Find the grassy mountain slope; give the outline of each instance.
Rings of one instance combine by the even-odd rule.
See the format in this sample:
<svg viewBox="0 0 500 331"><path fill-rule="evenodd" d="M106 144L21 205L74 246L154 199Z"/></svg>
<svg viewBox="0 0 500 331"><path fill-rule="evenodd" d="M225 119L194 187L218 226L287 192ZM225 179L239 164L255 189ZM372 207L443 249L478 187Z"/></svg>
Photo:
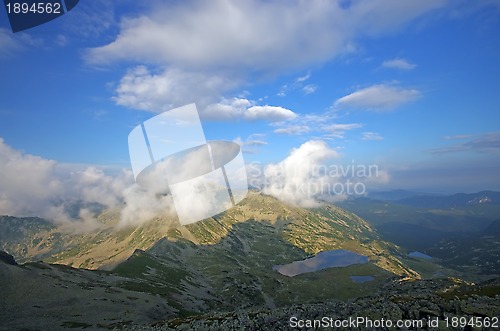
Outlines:
<svg viewBox="0 0 500 331"><path fill-rule="evenodd" d="M398 247L382 241L366 222L354 215L332 206L309 210L287 206L271 197L251 192L247 198L235 208L208 220L170 230L167 236L159 241L145 252L137 251L133 256L112 271L116 274L133 278L125 287L163 296L169 300L169 304L187 312L197 312L215 309L231 310L235 308L264 307L270 308L294 303L324 300L331 298L345 299L365 295L393 275L404 275L416 278L421 277L394 256L400 254ZM318 252L332 249L347 249L369 257L370 262L363 265L355 265L344 268L334 268L312 273L299 275L292 278L284 276L273 270L273 266L304 259ZM349 277L355 275L369 275L376 277L374 281L361 284L353 283Z"/></svg>
<svg viewBox="0 0 500 331"><path fill-rule="evenodd" d="M2 245L14 248L27 245L25 260L44 242L48 248L47 257L52 262L67 263L92 269L115 265L111 271L85 270L44 263L30 263L18 266L0 261L0 288L6 299L0 310L0 321L28 328L35 324L23 320L21 316L28 314L41 326L56 322L62 327L104 329L131 324L148 324L166 319L170 321L168 326L185 327L198 321L194 316L201 314L200 321L206 322L228 319L222 312L235 311L256 316L260 314L269 320L297 310L321 309L340 305L346 309L351 309L349 305L341 302L356 300L370 294L380 298L374 304L383 305L384 287L402 279L415 280L421 276L415 270L431 275L437 271L432 263L404 257L405 253L393 244L383 241L367 222L351 213L331 205L315 209L305 209L288 206L269 196L250 192L247 198L236 207L207 220L182 227L169 217L159 217L135 229L115 230L118 212L104 212L98 219L104 224L100 230L85 234L69 233L34 219L24 223L20 220L2 219L0 226L17 235L4 236ZM369 257L369 263L330 269L288 277L273 270L273 266L304 259L319 252L333 249L347 249ZM350 276L372 276L374 280L364 283L353 283ZM369 309L370 303L362 305L354 305L352 309ZM414 299L413 292L407 295L408 302ZM27 295L35 289L36 295ZM14 231L17 226L22 232Z"/></svg>
<svg viewBox="0 0 500 331"><path fill-rule="evenodd" d="M64 264L76 267L91 269L110 269L119 263L124 261L137 249L146 249L158 240L166 235L170 224L174 220L163 217L158 217L141 226L134 228L117 229L116 225L119 219L119 211L106 211L98 216L99 230L88 232L79 232L72 228L62 226L58 227L44 220L37 218L18 218L6 216L0 216L0 250L4 250L10 253L21 263L42 260L46 262Z"/></svg>
<svg viewBox="0 0 500 331"><path fill-rule="evenodd" d="M126 278L100 271L77 269L62 265L55 265L39 262L34 262L21 265L13 265L0 261L0 330L46 330L79 329L105 330L130 324L147 324L165 318L178 316L177 310L169 305L163 298L146 293L129 290L119 286Z"/></svg>
<svg viewBox="0 0 500 331"><path fill-rule="evenodd" d="M56 228L41 220L16 220L13 225L11 217L0 218L0 232L13 227L29 228L25 236L19 236L14 239L5 238L0 244L1 249L8 251L20 262L36 260L42 257L47 262L65 264L77 267L92 269L102 268L109 269L131 255L135 249L145 250L162 238L173 240L184 239L198 245L214 245L230 234L234 225L253 220L272 228L278 239L302 250L304 257L324 250L339 249L347 249L368 256L377 266L396 274L407 274L419 276L407 268L394 257L397 247L382 241L365 221L353 214L333 206L311 210L287 206L274 198L251 191L247 198L236 207L213 218L183 227L179 226L175 219L167 216L159 217L136 228L116 229L119 215L117 211L108 211L101 214L98 218L102 225L98 231L87 233L75 233ZM252 243L258 243L260 239L258 235L252 232L254 228L246 232L244 240L247 248ZM267 243L262 242L262 248Z"/></svg>

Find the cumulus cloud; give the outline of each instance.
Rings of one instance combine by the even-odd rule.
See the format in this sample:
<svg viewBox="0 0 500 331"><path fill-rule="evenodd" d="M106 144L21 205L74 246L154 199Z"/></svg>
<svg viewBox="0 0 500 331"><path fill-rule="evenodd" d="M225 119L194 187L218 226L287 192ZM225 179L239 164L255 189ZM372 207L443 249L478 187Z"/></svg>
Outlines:
<svg viewBox="0 0 500 331"><path fill-rule="evenodd" d="M354 1L346 7L334 1L295 1L291 3L280 1L241 1L233 2L217 0L215 1L191 1L176 3L155 3L149 12L122 20L118 37L111 43L88 51L87 60L92 63L104 63L116 60L130 60L168 65L173 63L185 67L241 67L256 71L294 68L325 60L345 51L351 39L360 34L378 35L392 30L434 9L442 7L447 1L423 0L412 4L395 0Z"/></svg>
<svg viewBox="0 0 500 331"><path fill-rule="evenodd" d="M312 140L305 143L298 148L294 149L287 158L276 164L270 164L263 168L263 177L264 183L262 191L288 203L305 207L315 207L319 205L318 196L328 193L323 186L331 180L324 174L319 174L315 173L317 169L329 159L338 158L338 153L332 149L323 141L316 141Z"/></svg>
<svg viewBox="0 0 500 331"><path fill-rule="evenodd" d="M262 119L266 120L275 121L291 119L295 118L297 115L292 111L288 109L282 107L276 106L270 106L266 105L264 106L253 106L247 109L244 115L245 119L255 120Z"/></svg>
<svg viewBox="0 0 500 331"><path fill-rule="evenodd" d="M20 152L8 146L0 138L0 214L7 214L17 216L35 216L42 217L77 231L92 231L103 226L95 217L104 208L112 208L120 210L121 216L117 227L137 226L157 216L168 215L175 220L177 203L186 204L191 212L204 214L220 202L215 194L214 199L200 200L196 190L188 190L181 195L182 201L174 200L168 189L156 181L154 187L145 189L134 183L131 171L123 171L115 176L108 175L96 167L77 168ZM247 166L249 183L252 187L261 189L263 193L272 195L286 203L303 207L317 207L324 201L334 202L344 198L351 194L364 194L364 183L375 183L388 180L388 175L377 169L374 173L358 166L349 165L345 168L329 162L339 158L338 152L330 147L324 141L311 140L292 150L289 156L280 162L262 167L254 164ZM171 174L168 180L176 183L184 180L186 176L205 171L200 169L199 164L210 164L204 159L199 159L205 154L196 152L181 159L165 160L165 167L156 167L165 177L165 169L179 169L179 171L167 172ZM245 146L261 146L266 144L261 135L254 135L247 138ZM242 190L247 186L245 168L236 170L237 176L233 180L246 179L239 184Z"/></svg>
<svg viewBox="0 0 500 331"><path fill-rule="evenodd" d="M39 208L45 201L50 200L55 193L60 193L63 189L62 182L55 177L56 167L56 161L47 160L31 155L25 155L11 148L4 143L3 139L0 138L0 184L0 209L4 213L10 214L27 213L32 213L34 209Z"/></svg>
<svg viewBox="0 0 500 331"><path fill-rule="evenodd" d="M138 184L134 183L132 172L126 169L117 175L112 176L95 167L80 167L60 163L20 152L8 146L0 138L0 215L27 216L38 216L75 231L84 232L102 228L103 224L96 218L104 209L114 209L120 211L120 219L116 226L120 228L139 225L159 216L168 216L174 226L176 218L182 221L186 214L201 216L197 220L219 213L230 207L230 200L224 201L218 192L227 188L221 172L211 172L238 154L239 150L237 144L211 142L211 149L206 146L164 159L142 173ZM231 172L231 186L234 197L248 189L244 169L233 162L225 171ZM264 140L255 140L251 135L247 143L256 146L265 144ZM201 175L211 177L208 181L198 180Z"/></svg>
<svg viewBox="0 0 500 331"><path fill-rule="evenodd" d="M388 60L383 62L382 65L383 68L387 68L405 70L411 70L415 68L416 64L410 62L405 59L399 58L394 58L396 59Z"/></svg>
<svg viewBox="0 0 500 331"><path fill-rule="evenodd" d="M74 230L81 231L91 231L101 226L94 216L103 208L118 208L122 210L121 215L120 226L127 225L135 225L144 222L161 213L169 213L172 207L167 198L155 195L154 192L148 192L134 184L131 171L125 170L114 176L105 174L103 170L93 167L82 168L64 164L20 152L10 147L0 137L0 205L0 214L19 216L36 216L45 218L57 224L68 226Z"/></svg>
<svg viewBox="0 0 500 331"><path fill-rule="evenodd" d="M219 120L241 119L248 120L264 120L274 122L292 119L297 117L297 114L290 110L282 107L265 105L263 106L256 105L255 101L242 98L233 98L231 99L223 99L221 102L208 105L207 107L201 110L201 116L206 119Z"/></svg>
<svg viewBox="0 0 500 331"><path fill-rule="evenodd" d="M115 102L120 105L131 108L159 113L176 107L195 102L202 108L215 101L217 96L234 88L239 84L238 79L234 77L230 79L222 75L168 68L157 73L153 73L145 66L141 65L130 69L122 79L116 89ZM232 106L243 106L241 104Z"/></svg>
<svg viewBox="0 0 500 331"><path fill-rule="evenodd" d="M134 184L127 187L123 192L123 197L124 205L121 211L121 217L117 227L121 228L133 226L137 226L160 215L167 215L175 218L175 213L174 204L171 195L158 194L140 187L139 185Z"/></svg>
<svg viewBox="0 0 500 331"><path fill-rule="evenodd" d="M325 2L299 2L293 5L277 2L241 1L233 2L220 1L197 1L183 2L176 5L168 4L155 6L154 11L137 17L124 19L121 23L121 31L116 40L107 45L89 50L87 60L92 63L104 63L115 60L131 60L166 65L174 64L184 67L198 68L215 67L241 67L252 70L275 70L279 68L289 68L327 58L330 53L340 51L345 40L343 33L333 28L342 16L335 3Z"/></svg>
<svg viewBox="0 0 500 331"><path fill-rule="evenodd" d="M224 77L201 72L190 72L177 69L168 69L156 74L151 72L147 67L141 65L129 70L118 85L114 99L117 104L131 108L158 113L193 102L196 102L200 110L200 115L203 119L214 120L232 120L236 119L276 121L290 119L298 116L292 111L278 106L258 105L254 101L243 98L222 99L216 102L216 96L232 89L239 84L237 79L228 79Z"/></svg>
<svg viewBox="0 0 500 331"><path fill-rule="evenodd" d="M220 97L245 85L257 78L267 78L327 61L341 54L352 51L353 45L359 37L367 35L375 37L399 28L426 13L444 6L448 0L425 0L408 3L395 0L374 0L343 3L336 1L263 1L255 0L233 1L218 0L212 1L193 0L178 2L151 2L121 20L119 32L115 40L105 45L87 50L85 58L88 63L99 66L119 62L146 64L152 68L161 68L159 74L144 73L144 68L136 68L126 74L117 90L116 102L127 107L157 111L194 102L198 104L216 102ZM307 94L314 93L316 85L310 84L303 87L302 91ZM296 83L302 84L310 77L309 73L297 79ZM285 89L278 94L286 95Z"/></svg>
<svg viewBox="0 0 500 331"><path fill-rule="evenodd" d="M414 89L404 88L397 86L385 84L379 84L358 90L335 101L334 106L335 109L346 108L355 108L367 110L378 111L390 110L417 99L421 94L418 90Z"/></svg>
<svg viewBox="0 0 500 331"><path fill-rule="evenodd" d="M73 210L75 206L80 206L82 210L97 204L110 208L118 206L120 202L119 196L125 185L128 176L126 172L117 178L106 176L102 171L92 167L82 170L73 170L54 161L23 153L13 149L7 145L0 138L0 180L2 184L0 188L0 213L22 216L39 216L49 218L60 224L72 219L74 214L78 215L79 211Z"/></svg>
<svg viewBox="0 0 500 331"><path fill-rule="evenodd" d="M387 170L379 168L378 164L358 164L354 162L342 162L340 155L336 150L328 146L327 142L320 140L309 140L297 148L293 149L287 157L280 162L263 165L257 162L247 165L247 172L250 186L274 197L288 204L308 208L321 206L324 202L333 203L346 199L349 195L363 195L367 193L368 187L379 187L387 184L391 180Z"/></svg>

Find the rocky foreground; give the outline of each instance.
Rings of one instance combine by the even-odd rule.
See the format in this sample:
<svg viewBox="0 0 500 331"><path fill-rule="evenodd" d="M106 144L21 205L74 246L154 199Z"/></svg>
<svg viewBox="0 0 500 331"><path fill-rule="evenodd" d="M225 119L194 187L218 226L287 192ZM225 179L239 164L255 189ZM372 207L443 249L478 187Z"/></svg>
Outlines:
<svg viewBox="0 0 500 331"><path fill-rule="evenodd" d="M477 285L463 282L456 279L441 279L437 280L420 280L414 281L394 280L382 288L379 295L359 298L350 302L330 301L322 303L289 306L271 310L251 310L203 315L173 319L157 323L150 327L131 328L135 330L260 330L321 329L364 330L422 330L498 330L500 310L500 279L493 280ZM395 327L396 320L413 320L413 326ZM489 321L490 327L479 326L479 320L485 324ZM420 326L418 321L422 321Z"/></svg>
<svg viewBox="0 0 500 331"><path fill-rule="evenodd" d="M258 308L239 309L236 305L233 312L227 309L223 312L213 308L209 312L201 314L193 312L186 314L170 306L167 298L136 290L124 288L121 284L126 278L104 272L77 269L66 266L37 263L18 265L10 255L3 253L0 257L0 292L2 296L0 303L0 330L64 330L68 329L109 330L269 330L312 329L316 326L335 326L343 319L345 324L338 329L363 330L367 329L388 330L400 329L407 330L482 330L495 330L499 327L478 327L478 321L496 323L500 314L500 277L478 284L468 283L458 279L450 278L423 280L413 280L396 277L388 280L375 294L345 301L326 299L316 303L285 305L274 309ZM394 324L398 320L422 321L420 325L404 328L389 327L389 320ZM469 323L469 326L460 327L460 323ZM430 320L434 323L430 328L427 324ZM469 327L472 322L476 327Z"/></svg>

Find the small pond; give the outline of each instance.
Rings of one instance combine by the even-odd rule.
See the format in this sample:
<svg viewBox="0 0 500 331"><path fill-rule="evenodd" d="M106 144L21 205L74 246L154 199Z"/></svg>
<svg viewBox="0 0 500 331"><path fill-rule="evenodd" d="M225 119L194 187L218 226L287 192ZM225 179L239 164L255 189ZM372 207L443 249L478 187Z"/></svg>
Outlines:
<svg viewBox="0 0 500 331"><path fill-rule="evenodd" d="M364 264L368 262L368 257L346 250L331 250L329 251L324 251L317 254L313 257L299 261L295 261L289 264L273 266L273 270L276 270L283 275L291 277L304 273L311 272L336 267L344 267L356 264Z"/></svg>

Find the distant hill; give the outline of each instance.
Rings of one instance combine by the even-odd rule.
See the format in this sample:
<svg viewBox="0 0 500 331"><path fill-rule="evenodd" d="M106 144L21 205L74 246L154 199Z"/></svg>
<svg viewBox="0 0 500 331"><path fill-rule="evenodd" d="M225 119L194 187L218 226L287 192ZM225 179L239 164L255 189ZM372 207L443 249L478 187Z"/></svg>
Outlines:
<svg viewBox="0 0 500 331"><path fill-rule="evenodd" d="M481 191L481 192L469 194L462 193L446 196L440 196L422 195L409 197L401 199L397 199L396 203L404 205L422 208L435 208L439 209L452 208L457 208L478 205L500 205L500 192L490 191Z"/></svg>
<svg viewBox="0 0 500 331"><path fill-rule="evenodd" d="M0 216L0 250L4 250L16 256L20 262L25 262L31 259L43 259L58 249L56 244L52 247L45 246L41 241L40 234L45 235L47 242L57 238L50 238L50 234L56 227L49 222L43 219L35 217L30 217L18 218L10 216ZM30 256L30 258L24 260L23 256ZM32 247L38 247L34 251Z"/></svg>
<svg viewBox="0 0 500 331"><path fill-rule="evenodd" d="M389 201L393 201L398 200L420 196L424 195L424 193L420 192L405 190L392 190L390 191L369 192L367 196L367 198L376 200Z"/></svg>
<svg viewBox="0 0 500 331"><path fill-rule="evenodd" d="M415 250L421 251L439 259L444 266L472 275L495 275L500 274L500 260L498 254L500 247L498 236L500 223L497 219L500 215L500 192L484 191L473 194L456 194L448 196L434 196L428 195L411 197L399 200L389 201L376 200L365 197L347 200L337 205L360 216L379 232L382 238L400 246L410 251Z"/></svg>
<svg viewBox="0 0 500 331"><path fill-rule="evenodd" d="M443 240L428 250L430 254L441 259L443 264L449 267L458 268L467 272L472 273L500 275L500 219L495 221L483 231L478 234L473 234L463 238L455 238Z"/></svg>
<svg viewBox="0 0 500 331"><path fill-rule="evenodd" d="M423 227L430 230L434 230L446 232L463 232L468 233L481 232L495 220L500 214L500 205L484 204L467 205L459 208L433 208L419 207L401 204L399 201L386 201L376 200L362 197L355 199L347 200L336 204L340 207L358 215L377 228L383 224L390 223L402 223L411 224Z"/></svg>
<svg viewBox="0 0 500 331"><path fill-rule="evenodd" d="M500 237L500 219L498 219L490 224L487 228L483 230L482 235L483 236L495 236Z"/></svg>

